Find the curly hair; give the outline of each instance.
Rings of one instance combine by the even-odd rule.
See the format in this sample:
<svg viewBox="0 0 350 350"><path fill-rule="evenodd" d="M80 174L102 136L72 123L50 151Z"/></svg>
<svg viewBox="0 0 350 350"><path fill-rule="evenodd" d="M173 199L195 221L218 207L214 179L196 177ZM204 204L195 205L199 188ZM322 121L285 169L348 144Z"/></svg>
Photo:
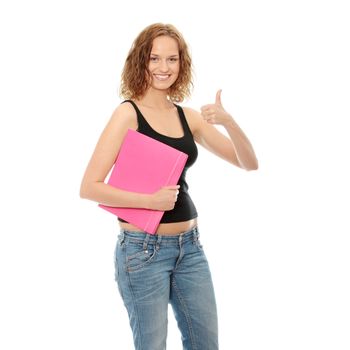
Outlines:
<svg viewBox="0 0 350 350"><path fill-rule="evenodd" d="M168 36L176 40L178 44L180 60L180 68L179 75L177 79L168 90L168 96L171 101L176 102L181 102L190 96L193 85L192 78L192 62L187 45L182 35L173 25L169 24L156 23L148 26L140 33L133 43L128 55L121 75L120 96L127 99L138 99L144 95L149 86L149 82L150 74L148 69L148 65L154 39L160 36Z"/></svg>

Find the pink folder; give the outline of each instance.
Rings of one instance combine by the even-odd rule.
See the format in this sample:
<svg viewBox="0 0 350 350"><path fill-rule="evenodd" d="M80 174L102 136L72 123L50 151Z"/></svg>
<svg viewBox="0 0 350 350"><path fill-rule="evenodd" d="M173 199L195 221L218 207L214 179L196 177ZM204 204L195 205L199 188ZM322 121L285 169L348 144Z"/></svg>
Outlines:
<svg viewBox="0 0 350 350"><path fill-rule="evenodd" d="M134 192L151 194L159 190L162 186L176 185L180 177L188 157L188 155L174 148L132 129L128 129L108 181L108 184L117 188L128 191ZM155 233L163 215L164 211L153 210L138 208L112 207L100 204L100 207L112 213L138 227L148 233L153 234Z"/></svg>

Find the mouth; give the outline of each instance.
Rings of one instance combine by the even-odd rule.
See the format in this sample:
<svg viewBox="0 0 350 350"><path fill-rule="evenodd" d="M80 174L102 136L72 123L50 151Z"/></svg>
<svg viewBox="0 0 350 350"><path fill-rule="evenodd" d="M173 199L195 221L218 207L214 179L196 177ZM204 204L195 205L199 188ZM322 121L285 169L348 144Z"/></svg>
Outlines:
<svg viewBox="0 0 350 350"><path fill-rule="evenodd" d="M157 80L161 81L165 81L169 79L171 75L169 74L154 74L154 76Z"/></svg>

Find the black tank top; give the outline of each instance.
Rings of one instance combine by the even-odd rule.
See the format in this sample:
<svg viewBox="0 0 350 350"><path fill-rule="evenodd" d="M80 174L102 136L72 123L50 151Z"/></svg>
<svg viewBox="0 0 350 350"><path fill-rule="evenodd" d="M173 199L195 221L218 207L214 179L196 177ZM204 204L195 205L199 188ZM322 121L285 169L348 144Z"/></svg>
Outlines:
<svg viewBox="0 0 350 350"><path fill-rule="evenodd" d="M148 123L135 103L131 100L126 100L121 103L130 102L136 110L137 115L138 127L137 131L155 139L188 154L188 158L183 171L178 182L180 186L177 200L173 209L168 211L165 211L160 223L168 223L186 221L197 217L197 211L193 202L188 192L188 185L185 178L188 169L193 165L197 158L198 154L197 146L194 141L193 136L189 127L183 110L181 106L174 104L176 106L181 123L184 135L179 138L169 137L155 131ZM118 218L119 221L126 222L124 219Z"/></svg>

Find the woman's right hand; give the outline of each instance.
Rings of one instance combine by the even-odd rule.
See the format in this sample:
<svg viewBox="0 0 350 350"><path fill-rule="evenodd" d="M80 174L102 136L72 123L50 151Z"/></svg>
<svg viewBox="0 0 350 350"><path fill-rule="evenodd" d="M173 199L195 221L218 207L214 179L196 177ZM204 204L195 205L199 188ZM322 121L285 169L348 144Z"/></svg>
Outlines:
<svg viewBox="0 0 350 350"><path fill-rule="evenodd" d="M164 211L172 210L174 208L177 198L179 191L180 185L175 185L173 186L165 186L160 189L152 194L150 196L150 202L149 209Z"/></svg>

